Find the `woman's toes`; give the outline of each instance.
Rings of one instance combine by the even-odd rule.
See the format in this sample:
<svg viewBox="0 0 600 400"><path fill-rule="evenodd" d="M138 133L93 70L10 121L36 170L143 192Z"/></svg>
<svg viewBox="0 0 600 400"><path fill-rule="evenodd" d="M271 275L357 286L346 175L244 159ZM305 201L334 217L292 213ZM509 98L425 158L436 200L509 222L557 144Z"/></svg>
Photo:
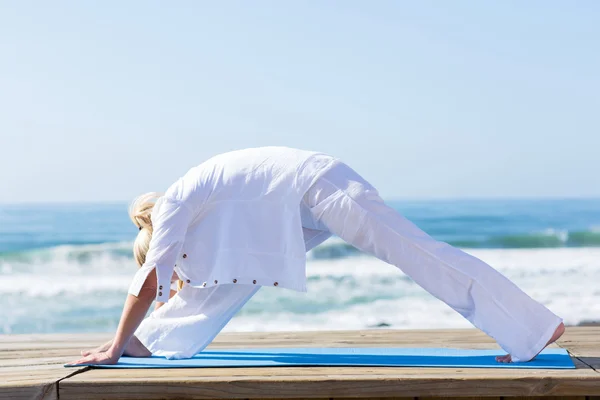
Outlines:
<svg viewBox="0 0 600 400"><path fill-rule="evenodd" d="M506 354L508 355L500 356L496 357L496 361L500 363L509 363L512 361L511 356L510 354Z"/></svg>

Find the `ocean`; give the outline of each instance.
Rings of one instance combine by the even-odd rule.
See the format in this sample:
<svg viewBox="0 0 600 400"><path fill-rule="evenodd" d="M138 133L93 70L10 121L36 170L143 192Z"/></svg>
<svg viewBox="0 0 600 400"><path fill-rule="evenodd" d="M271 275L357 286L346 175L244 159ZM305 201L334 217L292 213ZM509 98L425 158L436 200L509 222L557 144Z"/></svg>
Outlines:
<svg viewBox="0 0 600 400"><path fill-rule="evenodd" d="M129 283L136 269L130 246L137 232L127 215L127 204L61 204L29 205L0 205L0 333L110 332L116 329ZM600 199L567 199L563 200L483 200L396 202L389 203L434 237L457 246L487 262L514 281L531 296L544 304L572 325L600 318ZM365 254L334 238L312 251L307 257L308 293L299 293L277 288L263 288L226 327L225 331L264 331L387 328L465 328L471 325L448 307L428 294L397 269Z"/></svg>

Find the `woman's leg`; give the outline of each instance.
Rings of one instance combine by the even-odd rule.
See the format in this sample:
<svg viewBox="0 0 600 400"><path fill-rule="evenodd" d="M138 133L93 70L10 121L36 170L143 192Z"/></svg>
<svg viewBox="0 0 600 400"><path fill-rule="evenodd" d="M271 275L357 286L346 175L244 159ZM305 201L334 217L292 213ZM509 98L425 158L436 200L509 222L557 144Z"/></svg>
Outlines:
<svg viewBox="0 0 600 400"><path fill-rule="evenodd" d="M162 307L155 311L141 323L135 334L140 341L152 354L172 359L190 358L204 349L253 295L259 290L260 286L232 284L227 284L206 288L195 288L187 285Z"/></svg>
<svg viewBox="0 0 600 400"><path fill-rule="evenodd" d="M436 241L397 212L385 204L373 187L348 166L340 164L324 175L303 198L310 209L315 219L322 222L332 232L359 249L399 268L430 293L450 306L477 327L495 339L503 349L513 356L514 361L520 360L525 361L534 357L546 346L562 323L561 319L527 295L509 280L484 262L443 242Z"/></svg>

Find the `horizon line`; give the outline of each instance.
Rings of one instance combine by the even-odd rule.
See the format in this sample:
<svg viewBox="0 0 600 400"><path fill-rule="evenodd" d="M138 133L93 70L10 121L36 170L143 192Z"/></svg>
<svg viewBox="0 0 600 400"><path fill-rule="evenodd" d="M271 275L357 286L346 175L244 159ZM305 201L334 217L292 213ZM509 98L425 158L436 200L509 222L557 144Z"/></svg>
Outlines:
<svg viewBox="0 0 600 400"><path fill-rule="evenodd" d="M469 201L508 201L531 200L600 200L600 196L580 196L574 195L552 196L512 196L469 196L459 197L455 196L425 197L397 197L383 198L387 202L434 202ZM32 201L6 202L0 201L0 206L41 205L121 205L131 203L131 200L108 200L104 201L86 200L51 200L47 201Z"/></svg>

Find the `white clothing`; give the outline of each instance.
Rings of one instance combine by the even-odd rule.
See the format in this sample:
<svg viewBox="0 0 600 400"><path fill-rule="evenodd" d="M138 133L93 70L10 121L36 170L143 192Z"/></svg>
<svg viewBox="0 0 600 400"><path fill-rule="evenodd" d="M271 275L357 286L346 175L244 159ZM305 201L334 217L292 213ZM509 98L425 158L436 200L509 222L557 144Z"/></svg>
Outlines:
<svg viewBox="0 0 600 400"><path fill-rule="evenodd" d="M207 347L227 323L260 288L261 286L241 284L224 284L206 288L196 288L186 285L171 299L142 322L134 334L153 355L174 359L190 358Z"/></svg>
<svg viewBox="0 0 600 400"><path fill-rule="evenodd" d="M545 307L532 299L501 274L482 261L444 243L435 240L384 203L375 189L348 166L338 163L324 174L307 192L300 205L303 226L313 237L327 237L332 232L359 249L399 268L421 286L465 317L474 325L495 339L503 349L512 355L514 360L528 361L542 349L562 321ZM229 320L256 292L246 285L229 285L227 303L232 305L225 311L222 298L212 300L206 289L190 288L179 293L162 308L142 323L136 335L153 354L174 358L190 357L203 349ZM197 296L202 297L202 309L197 303L186 300L193 296L190 292L198 292Z"/></svg>
<svg viewBox="0 0 600 400"><path fill-rule="evenodd" d="M262 147L230 152L216 156L189 171L166 191L165 195L159 199L152 212L153 235L144 265L138 270L129 288L129 293L137 296L148 274L156 267L157 273L157 301L168 302L173 270L182 280L192 287L208 287L226 283L277 286L306 292L305 265L306 261L304 233L316 240L321 240L325 236L313 237L314 232L303 231L299 206L302 197L320 176L337 162L333 157L323 154L281 147Z"/></svg>
<svg viewBox="0 0 600 400"><path fill-rule="evenodd" d="M262 286L257 285L239 284L220 284L211 287L203 288L197 288L187 285L164 305L142 321L135 333L135 335L153 355L174 359L190 358L204 349L224 327L229 321ZM318 228L324 226L311 220L305 212L310 211L303 201L301 205L303 216L303 228L306 253L331 236L330 232Z"/></svg>

